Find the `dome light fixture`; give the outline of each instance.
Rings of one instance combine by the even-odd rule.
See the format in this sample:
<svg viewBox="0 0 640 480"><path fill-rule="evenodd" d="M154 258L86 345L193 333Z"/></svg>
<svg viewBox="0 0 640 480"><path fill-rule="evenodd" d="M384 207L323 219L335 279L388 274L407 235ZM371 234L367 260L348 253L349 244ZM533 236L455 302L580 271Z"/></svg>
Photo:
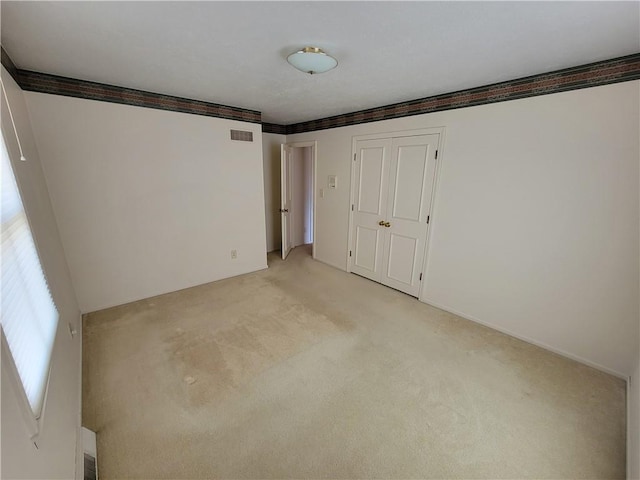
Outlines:
<svg viewBox="0 0 640 480"><path fill-rule="evenodd" d="M317 47L311 47L309 46L291 54L287 58L287 60L292 66L301 71L312 75L326 72L336 67L338 63L335 58L327 54L321 49Z"/></svg>

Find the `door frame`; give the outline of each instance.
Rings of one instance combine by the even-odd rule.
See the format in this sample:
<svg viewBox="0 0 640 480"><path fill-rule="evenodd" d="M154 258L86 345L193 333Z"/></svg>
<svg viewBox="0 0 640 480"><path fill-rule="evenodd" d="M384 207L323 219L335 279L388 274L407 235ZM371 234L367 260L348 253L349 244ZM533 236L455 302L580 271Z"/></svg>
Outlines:
<svg viewBox="0 0 640 480"><path fill-rule="evenodd" d="M434 189L433 187L431 209L430 213L431 219L427 233L424 258L422 267L423 277L418 298L419 301L425 302L425 296L428 274L429 255L432 232L437 222L437 216L435 213L437 209L438 190L440 173L444 156L444 149L446 128L443 126L420 129L396 131L354 136L352 138L352 145L350 161L351 165L350 197L349 210L348 235L346 271L351 273L352 262L352 258L349 253L352 245L352 240L353 214L352 207L355 203L355 174L357 147L357 141L415 136L422 135L439 134L437 149L438 151L438 156L435 168Z"/></svg>
<svg viewBox="0 0 640 480"><path fill-rule="evenodd" d="M317 173L317 140L312 141L298 142L284 143L288 147L294 148L307 147L311 147L312 177L311 181L312 185L312 197L313 229L312 258L316 260L316 249L317 227L316 219L317 215L316 213L317 197L317 189L316 185Z"/></svg>

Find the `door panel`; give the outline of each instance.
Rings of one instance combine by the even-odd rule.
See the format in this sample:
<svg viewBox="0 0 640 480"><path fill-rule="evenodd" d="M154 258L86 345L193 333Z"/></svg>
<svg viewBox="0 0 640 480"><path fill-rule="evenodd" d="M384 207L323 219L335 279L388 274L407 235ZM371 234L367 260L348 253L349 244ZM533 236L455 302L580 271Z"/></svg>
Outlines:
<svg viewBox="0 0 640 480"><path fill-rule="evenodd" d="M386 275L389 279L411 286L416 268L415 262L417 255L417 250L419 243L419 239L396 234L392 232L390 235L389 258Z"/></svg>
<svg viewBox="0 0 640 480"><path fill-rule="evenodd" d="M352 272L380 282L382 274L382 258L385 227L379 224L386 214L388 194L388 181L391 140L387 139L358 141L356 145L356 160L354 176L354 199L352 223L352 245L349 250L353 259L351 267Z"/></svg>
<svg viewBox="0 0 640 480"><path fill-rule="evenodd" d="M382 184L384 176L385 158L384 160L385 150L384 146L372 148L364 148L361 150L360 171L358 182L359 192L357 204L358 208L358 212L379 215L382 211L381 195L382 191Z"/></svg>
<svg viewBox="0 0 640 480"><path fill-rule="evenodd" d="M281 206L280 211L281 215L282 259L286 258L292 248L292 233L290 212L292 204L292 158L291 160L292 151L291 147L281 143Z"/></svg>
<svg viewBox="0 0 640 480"><path fill-rule="evenodd" d="M374 274L377 270L378 252L381 251L380 246L380 230L374 228L370 228L362 226L358 226L356 230L355 249L355 255L354 264L358 267L369 271Z"/></svg>
<svg viewBox="0 0 640 480"><path fill-rule="evenodd" d="M392 210L392 218L397 218L415 221L420 221L420 210L423 202L424 188L426 170L426 161L428 145L402 146L398 146L395 174L393 205Z"/></svg>

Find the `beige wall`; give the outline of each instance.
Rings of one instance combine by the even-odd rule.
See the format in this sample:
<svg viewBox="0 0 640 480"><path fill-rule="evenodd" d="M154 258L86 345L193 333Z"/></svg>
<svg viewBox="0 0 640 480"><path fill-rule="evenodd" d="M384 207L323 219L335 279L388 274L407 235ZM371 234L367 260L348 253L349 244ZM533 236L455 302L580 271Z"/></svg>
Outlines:
<svg viewBox="0 0 640 480"><path fill-rule="evenodd" d="M3 67L2 76L27 161L19 161L19 151L4 98L2 100L2 129L37 248L60 317L52 356L50 378L40 433L37 438L38 450L34 447L21 416L18 397L4 367L2 369L1 392L1 415L2 419L1 438L1 452L2 478L73 478L77 474L82 475L82 463L76 473L77 448L81 445L77 441L80 429L81 401L81 326L80 315L49 197L23 94ZM69 333L69 324L78 331L74 339Z"/></svg>
<svg viewBox="0 0 640 480"><path fill-rule="evenodd" d="M494 104L288 136L287 142L318 141L317 190L325 188L324 199L316 195L316 224L315 247L317 260L346 269L353 136L432 127L446 127L446 137L440 156L441 164L434 208L428 262L422 299L430 303L624 377L633 372L638 338L639 245L638 164L639 153L638 138L639 106L638 81L611 85ZM327 176L338 175L338 189L327 189Z"/></svg>
<svg viewBox="0 0 640 480"><path fill-rule="evenodd" d="M38 93L25 93L53 205L81 311L88 312L265 268L266 262L261 125L242 122ZM231 128L253 131L254 142L230 141ZM231 259L231 250L237 250L237 259Z"/></svg>
<svg viewBox="0 0 640 480"><path fill-rule="evenodd" d="M636 354L635 369L628 382L628 393L627 397L628 401L627 436L627 477L636 480L640 480L640 332L638 338L638 342ZM636 132L636 139L640 143L640 123ZM639 94L640 99L640 82L636 82ZM640 291L639 289L638 301L640 302ZM640 315L638 321L640 325ZM640 203L640 194L638 200Z"/></svg>
<svg viewBox="0 0 640 480"><path fill-rule="evenodd" d="M281 248L281 220L279 211L280 205L280 186L281 144L286 143L286 136L277 134L262 133L263 149L263 160L264 182L266 231L267 252L278 250Z"/></svg>

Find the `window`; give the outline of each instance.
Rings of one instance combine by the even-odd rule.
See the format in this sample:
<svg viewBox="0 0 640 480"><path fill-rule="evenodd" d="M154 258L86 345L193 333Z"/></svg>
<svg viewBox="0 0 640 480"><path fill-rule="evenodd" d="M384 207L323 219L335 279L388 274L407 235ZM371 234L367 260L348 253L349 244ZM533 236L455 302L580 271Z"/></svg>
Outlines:
<svg viewBox="0 0 640 480"><path fill-rule="evenodd" d="M40 418L48 379L51 355L58 321L58 313L52 299L41 265L17 185L3 136L0 136L2 142L1 153L1 252L1 312L0 316L3 335L8 347L25 394L35 418Z"/></svg>

